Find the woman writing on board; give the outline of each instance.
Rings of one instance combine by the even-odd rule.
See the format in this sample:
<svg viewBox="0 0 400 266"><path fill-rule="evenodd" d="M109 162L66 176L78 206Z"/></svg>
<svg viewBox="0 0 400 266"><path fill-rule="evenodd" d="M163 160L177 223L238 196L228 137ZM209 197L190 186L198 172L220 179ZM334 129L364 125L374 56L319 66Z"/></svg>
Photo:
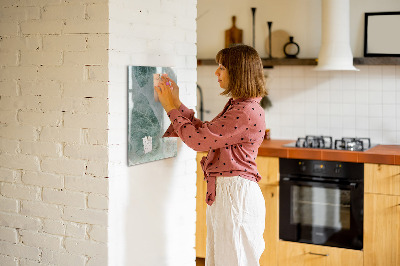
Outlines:
<svg viewBox="0 0 400 266"><path fill-rule="evenodd" d="M262 63L258 53L251 47L244 45L239 45L220 50L216 56L218 67L215 72L220 86L223 90L221 94L231 97L221 112L211 122L204 122L194 117L194 112L181 103L179 99L179 89L173 81L165 76L155 89L160 101L171 120L171 125L164 136L169 137L179 136L186 145L197 151L208 151L208 155L202 159L201 163L207 184L207 190L206 201L208 205L206 213L207 231L206 265L228 265L232 266L259 265L259 259L265 247L263 236L265 221L265 202L257 182L261 179L255 161L259 147L264 139L265 131L265 121L264 110L259 104L262 96L266 95L266 91Z"/></svg>

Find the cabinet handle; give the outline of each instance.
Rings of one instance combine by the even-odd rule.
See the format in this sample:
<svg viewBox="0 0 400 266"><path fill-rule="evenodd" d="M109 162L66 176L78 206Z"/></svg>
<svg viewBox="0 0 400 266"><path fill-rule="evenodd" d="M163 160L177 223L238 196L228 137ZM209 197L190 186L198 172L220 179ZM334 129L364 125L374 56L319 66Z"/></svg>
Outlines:
<svg viewBox="0 0 400 266"><path fill-rule="evenodd" d="M308 253L312 255L325 256L329 256L329 254L324 254L318 253L310 252Z"/></svg>

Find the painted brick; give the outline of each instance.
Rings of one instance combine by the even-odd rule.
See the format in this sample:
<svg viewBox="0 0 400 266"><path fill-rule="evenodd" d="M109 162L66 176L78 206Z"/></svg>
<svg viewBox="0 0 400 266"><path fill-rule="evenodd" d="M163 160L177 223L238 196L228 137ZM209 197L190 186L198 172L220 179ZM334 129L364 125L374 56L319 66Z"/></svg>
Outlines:
<svg viewBox="0 0 400 266"><path fill-rule="evenodd" d="M31 217L28 217L24 215L1 212L0 213L0 225L15 228L25 229L38 230L42 228L42 223L40 219Z"/></svg>
<svg viewBox="0 0 400 266"><path fill-rule="evenodd" d="M24 66L35 65L44 65L48 66L57 65L61 65L63 62L62 57L62 53L58 51L48 51L44 52L40 51L35 52L29 51L23 51L21 52L20 61L20 65Z"/></svg>
<svg viewBox="0 0 400 266"><path fill-rule="evenodd" d="M23 51L36 51L41 49L42 47L42 37L39 35L29 35L27 36L1 36L3 37L0 41L0 46L3 52L4 51L14 51L18 50Z"/></svg>
<svg viewBox="0 0 400 266"><path fill-rule="evenodd" d="M86 81L84 82L65 82L63 83L64 87L64 92L63 96L69 97L73 96L74 97L93 97L106 98L108 94L108 86L106 82L90 81Z"/></svg>
<svg viewBox="0 0 400 266"><path fill-rule="evenodd" d="M87 66L88 74L88 78L89 80L100 81L108 81L108 66L104 65L106 66Z"/></svg>
<svg viewBox="0 0 400 266"><path fill-rule="evenodd" d="M76 35L71 34L67 35L55 35L43 36L43 50L46 51L85 51L86 49L87 43L86 39L88 38L84 35Z"/></svg>
<svg viewBox="0 0 400 266"><path fill-rule="evenodd" d="M19 52L17 51L13 51L9 52L0 52L0 56L1 60L0 62L0 66L17 66L19 62L19 56L18 58Z"/></svg>
<svg viewBox="0 0 400 266"><path fill-rule="evenodd" d="M69 97L67 97L69 98L57 96L59 97L53 97L41 96L37 98L37 103L36 101L37 106L37 110L44 112L49 112L56 111L64 113L67 112L72 112L70 113L79 112L85 112L85 107L83 104L84 100L85 99L73 97L75 98ZM29 103L33 105L35 103Z"/></svg>
<svg viewBox="0 0 400 266"><path fill-rule="evenodd" d="M76 66L57 66L53 67L49 66L39 66L38 69L37 75L38 79L43 80L49 80L62 81L60 82L67 81L83 81L86 77L85 75L86 71L84 67Z"/></svg>
<svg viewBox="0 0 400 266"><path fill-rule="evenodd" d="M78 20L69 21L63 28L63 33L66 34L104 34L108 33L108 20L106 21L98 21L86 20L84 19L80 20L76 19Z"/></svg>
<svg viewBox="0 0 400 266"><path fill-rule="evenodd" d="M59 157L62 155L62 146L60 143L44 142L33 142L21 141L20 144L21 153L24 154L38 155L42 156Z"/></svg>
<svg viewBox="0 0 400 266"><path fill-rule="evenodd" d="M13 154L17 154L17 151L19 146L19 142L15 140L1 139L0 140L0 152L4 153ZM1 181L1 176L0 179Z"/></svg>
<svg viewBox="0 0 400 266"><path fill-rule="evenodd" d="M71 20L80 19L84 19L85 17L85 6L82 4L68 4L66 5L53 5L45 6L43 9L42 16L42 20L46 21L49 20L54 20L67 19L67 23Z"/></svg>
<svg viewBox="0 0 400 266"><path fill-rule="evenodd" d="M41 192L39 188L37 187L32 186L28 186L20 184L5 183L1 183L0 186L0 190L2 195L6 197L19 199L34 200L39 200L40 198Z"/></svg>
<svg viewBox="0 0 400 266"><path fill-rule="evenodd" d="M106 146L94 145L66 145L64 148L64 155L68 157L75 158L91 160L100 161L107 161L108 155L107 147Z"/></svg>
<svg viewBox="0 0 400 266"><path fill-rule="evenodd" d="M0 92L0 96L17 96L17 85L16 81L8 80L4 81L0 81L0 85L1 89Z"/></svg>
<svg viewBox="0 0 400 266"><path fill-rule="evenodd" d="M76 113L74 114L70 114L66 113L64 116L64 125L65 127L78 128L89 128L106 129L107 127L107 116L100 116L99 118L98 114L80 114Z"/></svg>
<svg viewBox="0 0 400 266"><path fill-rule="evenodd" d="M2 21L25 21L29 19L39 19L40 17L40 8L38 7L30 6L32 7L27 7L13 6L15 7L10 7L1 9L0 12L0 17Z"/></svg>
<svg viewBox="0 0 400 266"><path fill-rule="evenodd" d="M107 243L108 235L108 228L104 226L102 226L92 225L90 230L88 234L89 234L90 238L91 239L95 241L104 242L102 243Z"/></svg>
<svg viewBox="0 0 400 266"><path fill-rule="evenodd" d="M6 126L1 128L0 133L0 137L5 138L11 139L26 140L36 140L36 131L35 127L31 126Z"/></svg>
<svg viewBox="0 0 400 266"><path fill-rule="evenodd" d="M108 99L92 98L85 98L83 102L84 108L87 113L94 113L101 114L108 113Z"/></svg>
<svg viewBox="0 0 400 266"><path fill-rule="evenodd" d="M39 161L37 157L35 156L19 154L17 155L10 155L3 153L1 154L0 155L0 165L8 166L6 167L9 168L16 169L33 170L39 170Z"/></svg>
<svg viewBox="0 0 400 266"><path fill-rule="evenodd" d="M75 192L63 190L54 190L46 188L44 188L43 191L43 201L46 202L57 204L62 204L62 205L78 207L84 208L86 205L86 194L79 192Z"/></svg>
<svg viewBox="0 0 400 266"><path fill-rule="evenodd" d="M71 175L80 175L84 174L85 168L85 162L81 160L69 159L60 158L60 159L59 159L46 158L42 160L41 168L43 172L55 173Z"/></svg>
<svg viewBox="0 0 400 266"><path fill-rule="evenodd" d="M0 113L0 123L5 124L16 124L16 115L17 111L15 110L11 110L13 111L4 111Z"/></svg>
<svg viewBox="0 0 400 266"><path fill-rule="evenodd" d="M25 171L22 175L22 181L24 184L52 188L63 188L64 186L64 179L62 175L52 174L48 173L36 172L29 171Z"/></svg>
<svg viewBox="0 0 400 266"><path fill-rule="evenodd" d="M47 248L53 250L57 250L61 248L62 237L60 236L56 236L37 232L28 230L21 230L19 231L21 238L21 242L27 246L31 246L43 248Z"/></svg>
<svg viewBox="0 0 400 266"><path fill-rule="evenodd" d="M18 242L18 238L16 229L7 227L0 226L0 240L5 241L12 243L16 243Z"/></svg>
<svg viewBox="0 0 400 266"><path fill-rule="evenodd" d="M10 198L8 198L0 196L0 211L11 212L18 212L18 200Z"/></svg>
<svg viewBox="0 0 400 266"><path fill-rule="evenodd" d="M106 145L108 142L108 131L103 129L83 129L83 143L87 144ZM89 164L88 167L89 169Z"/></svg>
<svg viewBox="0 0 400 266"><path fill-rule="evenodd" d="M22 111L18 113L18 121L24 125L46 126L57 126L62 124L62 114L63 113L54 111L44 112L32 112Z"/></svg>
<svg viewBox="0 0 400 266"><path fill-rule="evenodd" d="M0 181L11 182L15 182L16 178L16 174L14 170L9 169L5 168L0 168Z"/></svg>
<svg viewBox="0 0 400 266"><path fill-rule="evenodd" d="M60 206L52 204L48 204L38 201L22 201L21 204L21 214L26 215L31 217L35 217L48 218L57 219L61 218L63 210Z"/></svg>
<svg viewBox="0 0 400 266"><path fill-rule="evenodd" d="M108 193L108 178L96 178L88 176L83 177L79 176L65 176L65 187L70 190L98 193L100 194L107 195Z"/></svg>
<svg viewBox="0 0 400 266"><path fill-rule="evenodd" d="M61 96L61 91L62 93L60 82L56 81L46 80L40 80L42 81L33 82L19 81L19 86L21 93L23 96L28 95L40 96L45 95L50 97L51 96Z"/></svg>
<svg viewBox="0 0 400 266"><path fill-rule="evenodd" d="M66 250L74 254L79 254L91 256L99 256L104 257L107 253L107 246L105 243L101 243L88 240L85 240L70 238L69 237L65 239L65 244Z"/></svg>
<svg viewBox="0 0 400 266"><path fill-rule="evenodd" d="M66 224L66 231L65 236L71 236L69 237L84 239L86 236L86 229L87 225L86 224L70 222L65 222Z"/></svg>
<svg viewBox="0 0 400 266"><path fill-rule="evenodd" d="M101 225L107 225L107 211L99 210L86 209L82 209L71 207L65 207L64 212L63 219L69 221L84 223L94 224Z"/></svg>
<svg viewBox="0 0 400 266"><path fill-rule="evenodd" d="M0 35L3 36L14 36L18 35L18 24L14 22L0 22Z"/></svg>
<svg viewBox="0 0 400 266"><path fill-rule="evenodd" d="M61 220L56 220L47 219L43 220L43 232L54 235L65 235L66 229L66 222L65 222Z"/></svg>
<svg viewBox="0 0 400 266"><path fill-rule="evenodd" d="M15 80L32 81L36 81L38 77L38 73L37 68L36 66L8 66L7 68L3 68L0 72L0 80Z"/></svg>
<svg viewBox="0 0 400 266"><path fill-rule="evenodd" d="M96 3L94 4L88 4L87 7L87 19L94 20L108 20L109 16L109 7L107 3L101 4Z"/></svg>
<svg viewBox="0 0 400 266"><path fill-rule="evenodd" d="M47 249L43 249L42 252L42 263L48 263L54 265L52 264L59 266L68 266L72 265L77 266L85 266L85 264L86 258L83 256L69 253L63 250L55 251Z"/></svg>
<svg viewBox="0 0 400 266"><path fill-rule="evenodd" d="M91 208L96 209L100 209L107 210L108 208L108 197L91 193L91 194L88 195L88 207Z"/></svg>
<svg viewBox="0 0 400 266"><path fill-rule="evenodd" d="M2 241L0 241L0 254L2 254L14 257L31 259L34 260L39 260L41 251L36 247L32 247L19 244L13 244L8 242Z"/></svg>
<svg viewBox="0 0 400 266"><path fill-rule="evenodd" d="M105 52L104 53L100 53L95 50L91 50L87 51L65 51L64 54L64 65L106 65L108 62L108 55L105 50Z"/></svg>
<svg viewBox="0 0 400 266"><path fill-rule="evenodd" d="M89 50L93 50L102 51L106 53L110 52L109 51L109 35L107 34L87 34L87 49Z"/></svg>
<svg viewBox="0 0 400 266"><path fill-rule="evenodd" d="M19 266L41 266L42 264L41 262L37 261L30 260L26 259L20 259L19 262L20 263Z"/></svg>
<svg viewBox="0 0 400 266"><path fill-rule="evenodd" d="M21 33L24 34L61 34L62 27L63 25L61 20L47 21L37 20L39 21L33 21L21 22Z"/></svg>
<svg viewBox="0 0 400 266"><path fill-rule="evenodd" d="M81 139L81 130L78 128L74 128L48 127L44 127L41 132L40 135L40 140L43 141L57 142L76 143L80 143Z"/></svg>
<svg viewBox="0 0 400 266"><path fill-rule="evenodd" d="M177 43L175 47L177 55L190 55L195 56L197 52L197 48L196 44L184 42L180 42L182 43ZM197 75L196 71L194 71L196 74Z"/></svg>
<svg viewBox="0 0 400 266"><path fill-rule="evenodd" d="M86 265L87 266L107 266L108 264L107 255L108 255L107 253L102 255L105 255L101 257L91 257L88 261Z"/></svg>
<svg viewBox="0 0 400 266"><path fill-rule="evenodd" d="M0 265L11 266L18 266L18 262L17 258L13 257L0 254Z"/></svg>
<svg viewBox="0 0 400 266"><path fill-rule="evenodd" d="M102 178L107 177L108 175L108 163L104 162L93 161L89 161L88 160L86 173L95 177Z"/></svg>

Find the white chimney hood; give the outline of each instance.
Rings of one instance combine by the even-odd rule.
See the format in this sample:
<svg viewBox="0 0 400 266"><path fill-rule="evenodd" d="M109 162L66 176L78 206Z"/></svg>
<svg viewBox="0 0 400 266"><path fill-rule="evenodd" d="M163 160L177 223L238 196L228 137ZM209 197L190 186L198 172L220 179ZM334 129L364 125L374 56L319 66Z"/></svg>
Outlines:
<svg viewBox="0 0 400 266"><path fill-rule="evenodd" d="M322 0L322 35L321 33L322 40L321 47L318 58L318 65L313 69L318 71L345 70L360 71L353 66L353 57L350 45L350 5L349 0Z"/></svg>

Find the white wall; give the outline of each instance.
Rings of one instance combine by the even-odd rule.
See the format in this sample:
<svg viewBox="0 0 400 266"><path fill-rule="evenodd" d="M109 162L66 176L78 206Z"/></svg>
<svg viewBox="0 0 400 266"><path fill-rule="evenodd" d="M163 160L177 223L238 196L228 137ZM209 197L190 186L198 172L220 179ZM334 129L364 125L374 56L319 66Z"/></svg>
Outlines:
<svg viewBox="0 0 400 266"><path fill-rule="evenodd" d="M255 47L262 57L267 57L266 46L267 48L268 30L267 21L273 21L272 31L286 31L289 35L294 36L294 41L298 43L300 47L299 58L316 58L319 52L321 40L321 0L304 0L300 1L284 0L251 0L247 1L233 0L222 0L218 1L210 0L202 0L198 6L198 58L214 58L217 51L223 48L225 43L224 38L224 31L230 28L232 24L231 17L236 14L237 19L236 26L243 30L243 42L248 45L252 45L252 16L251 7L257 7L255 15L256 45ZM363 57L364 27L364 12L400 11L400 2L397 0L384 0L380 1L370 0L350 0L350 41L354 57Z"/></svg>
<svg viewBox="0 0 400 266"><path fill-rule="evenodd" d="M313 66L276 66L272 69L266 69L267 83L273 107L265 113L267 126L271 128L271 136L276 139L293 139L309 134L320 134L331 135L336 138L347 137L370 137L372 142L384 144L400 143L400 83L400 66L358 66L360 72L333 71L327 72L316 72L312 70ZM223 2L201 1L198 7L198 58L214 58L217 51L224 46L223 31L230 27L230 18L234 13L238 18L238 26L247 31L246 43L251 45L251 6L257 7L256 18L265 17L265 21L270 20L274 21L274 25L282 25L282 28L292 32L302 49L299 57L317 57L320 45L320 1L271 1L230 2ZM350 0L351 16L351 28L350 32L352 49L355 56L361 57L363 53L364 12L387 11L400 10L400 2L391 0L379 1ZM212 112L205 114L205 120L211 120L223 107L227 99L219 94L221 90L214 75L216 66L199 66L198 71L198 83L204 91L204 109ZM266 56L263 43L267 37L267 32L264 37L256 38L256 48L262 56ZM240 25L240 18L246 18L247 24ZM264 30L258 30L259 36L265 32L266 26ZM264 20L257 27L264 27Z"/></svg>
<svg viewBox="0 0 400 266"><path fill-rule="evenodd" d="M109 128L110 165L109 170L110 182L109 249L109 265L195 265L195 220L196 168L195 153L179 141L177 157L129 167L127 165L127 65L172 66L176 67L182 101L192 109L196 104L196 0L129 1L121 0L110 0L109 97L110 101Z"/></svg>
<svg viewBox="0 0 400 266"><path fill-rule="evenodd" d="M107 257L108 186L107 171L108 158L107 141L107 121L108 103L107 96L108 58L107 54L108 42L108 9L106 4L78 1L67 3L60 1L1 1L0 6L0 177L0 265L106 265Z"/></svg>

